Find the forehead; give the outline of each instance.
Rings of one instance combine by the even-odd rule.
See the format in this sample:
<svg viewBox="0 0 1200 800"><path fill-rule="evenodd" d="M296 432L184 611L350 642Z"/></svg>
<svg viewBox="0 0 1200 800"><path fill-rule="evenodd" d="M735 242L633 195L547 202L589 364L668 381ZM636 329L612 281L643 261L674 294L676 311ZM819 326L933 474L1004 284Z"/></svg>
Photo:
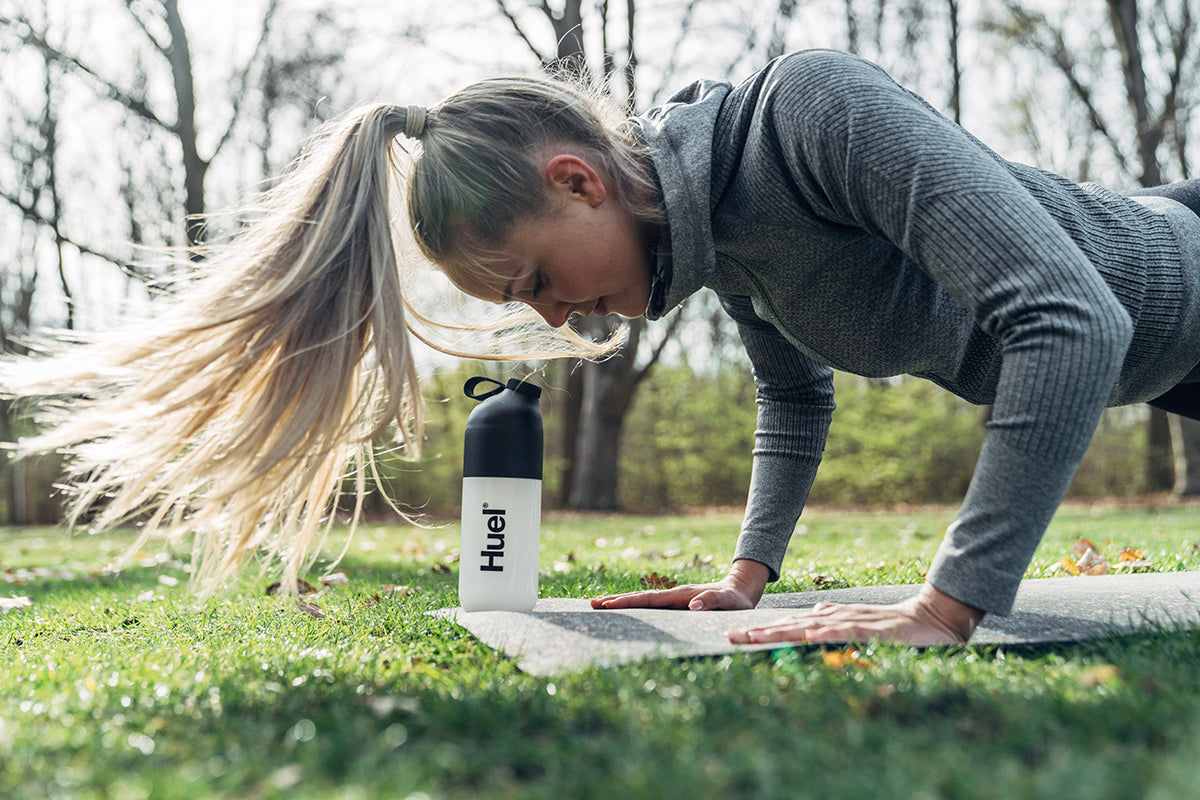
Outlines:
<svg viewBox="0 0 1200 800"><path fill-rule="evenodd" d="M490 302L511 302L512 284L528 271L515 259L501 257L499 253L493 253L490 257L483 259L452 258L437 265L458 289L469 295Z"/></svg>
<svg viewBox="0 0 1200 800"><path fill-rule="evenodd" d="M533 272L544 244L543 240L551 223L544 217L534 218L527 217L512 223L505 241L485 244L479 237L467 232L455 237L455 246L445 259L439 259L439 266L455 286L471 296L494 302L508 302L512 300L513 285Z"/></svg>

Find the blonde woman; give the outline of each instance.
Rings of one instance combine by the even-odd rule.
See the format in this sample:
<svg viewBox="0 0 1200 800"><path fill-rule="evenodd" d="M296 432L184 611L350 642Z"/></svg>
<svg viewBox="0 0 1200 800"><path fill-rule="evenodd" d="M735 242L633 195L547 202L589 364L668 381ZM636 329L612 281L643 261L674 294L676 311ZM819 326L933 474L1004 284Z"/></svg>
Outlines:
<svg viewBox="0 0 1200 800"><path fill-rule="evenodd" d="M736 323L753 365L759 407L750 494L731 572L715 583L593 599L595 608L650 606L709 610L753 607L781 569L786 545L815 478L833 408L832 370L875 376L916 374L994 410L970 489L916 599L892 606L825 605L768 628L730 633L734 642L885 639L925 644L966 641L985 612L1004 613L1107 405L1155 401L1195 414L1189 383L1200 356L1200 192L1195 183L1163 189L1164 197L1130 198L1003 160L869 63L841 53L811 50L779 59L739 86L701 80L643 116L622 120L569 87L547 80L505 79L474 84L430 109L377 106L353 112L320 134L253 224L142 332L49 358L40 379L7 389L14 394L61 391L65 414L35 447L69 449L76 458L79 512L99 506L97 525L154 509L153 524L173 532L196 531L206 575L220 577L261 546L280 554L295 577L334 498L346 464L392 419L411 449L419 436L419 401L405 329L423 321L406 303L389 223L388 183L403 173L409 227L421 252L466 293L505 306L510 355L600 354L605 347L581 341L563 325L573 313L661 317L704 285L716 291ZM550 326L519 327L524 306ZM411 160L395 142L417 140Z"/></svg>

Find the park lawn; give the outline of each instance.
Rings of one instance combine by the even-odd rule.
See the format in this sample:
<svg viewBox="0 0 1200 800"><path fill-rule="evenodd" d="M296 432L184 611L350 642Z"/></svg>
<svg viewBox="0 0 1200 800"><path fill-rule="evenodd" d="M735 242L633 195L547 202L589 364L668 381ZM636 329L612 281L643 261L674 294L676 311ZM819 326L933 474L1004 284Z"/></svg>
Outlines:
<svg viewBox="0 0 1200 800"><path fill-rule="evenodd" d="M700 798L1187 797L1200 785L1200 633L1161 633L1054 648L958 647L926 650L876 645L854 649L810 647L699 660L662 660L543 678L526 675L453 624L425 612L456 604L456 528L369 525L360 530L330 587L317 570L307 578L320 589L303 601L265 593L271 578L251 573L229 591L200 602L187 592L187 557L147 551L119 574L100 569L132 541L132 535L71 536L54 529L0 529L0 598L29 597L30 604L0 615L0 796L7 798ZM636 588L648 573L683 581L711 580L726 567L739 520L732 513L664 517L560 516L545 521L542 542L542 596L585 596ZM919 580L953 511L935 508L910 512L807 512L775 591ZM1155 570L1200 569L1200 507L1067 508L1058 515L1030 570L1030 577L1051 576L1078 538L1087 537L1113 560L1123 548L1138 549Z"/></svg>

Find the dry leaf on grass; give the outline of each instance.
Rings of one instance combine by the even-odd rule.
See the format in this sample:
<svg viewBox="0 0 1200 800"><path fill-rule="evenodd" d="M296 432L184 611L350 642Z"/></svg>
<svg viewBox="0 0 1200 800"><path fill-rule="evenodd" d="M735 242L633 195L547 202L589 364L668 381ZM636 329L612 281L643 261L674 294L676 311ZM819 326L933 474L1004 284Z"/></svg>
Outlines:
<svg viewBox="0 0 1200 800"><path fill-rule="evenodd" d="M1088 687L1094 687L1121 682L1122 674L1119 668L1111 664L1100 664L1085 669L1079 676L1080 683Z"/></svg>
<svg viewBox="0 0 1200 800"><path fill-rule="evenodd" d="M297 580L297 593L302 594L308 594L317 592L316 588L303 579ZM282 582L275 582L266 587L266 595L274 595L280 593L282 589Z"/></svg>
<svg viewBox="0 0 1200 800"><path fill-rule="evenodd" d="M864 667L870 666L871 662L861 655L860 651L853 646L842 650L823 650L822 655L825 665L831 669L840 670L847 666Z"/></svg>
<svg viewBox="0 0 1200 800"><path fill-rule="evenodd" d="M1102 575L1107 573L1111 570L1108 560L1093 548L1089 547L1084 552L1076 564L1082 575Z"/></svg>
<svg viewBox="0 0 1200 800"><path fill-rule="evenodd" d="M668 589L676 587L678 585L677 581L672 580L664 576L660 576L656 571L641 577L640 581L641 585L649 589Z"/></svg>
<svg viewBox="0 0 1200 800"><path fill-rule="evenodd" d="M1099 551L1093 542L1086 538L1081 538L1072 546L1072 552L1081 556L1085 554L1089 550Z"/></svg>
<svg viewBox="0 0 1200 800"><path fill-rule="evenodd" d="M1113 570L1113 566L1093 542L1085 538L1081 538L1072 546L1072 555L1065 556L1058 565L1062 571L1074 576L1095 576L1107 574ZM1139 553L1144 555L1144 551L1127 549L1122 551L1118 564L1124 567L1134 562L1128 560L1127 553ZM1139 567L1144 565L1148 566L1148 562L1138 562Z"/></svg>
<svg viewBox="0 0 1200 800"><path fill-rule="evenodd" d="M299 610L318 620L326 618L326 616L316 604L297 599L296 603Z"/></svg>

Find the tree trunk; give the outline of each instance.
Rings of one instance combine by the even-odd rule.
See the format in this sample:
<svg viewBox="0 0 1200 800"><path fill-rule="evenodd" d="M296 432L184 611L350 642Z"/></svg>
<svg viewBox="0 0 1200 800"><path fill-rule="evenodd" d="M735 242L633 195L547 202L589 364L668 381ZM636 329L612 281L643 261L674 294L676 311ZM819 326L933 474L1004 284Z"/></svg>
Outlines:
<svg viewBox="0 0 1200 800"><path fill-rule="evenodd" d="M175 92L177 113L175 131L181 146L185 187L186 240L189 246L202 245L204 238L203 216L205 212L204 183L209 163L199 155L195 122L196 102L189 43L178 9L177 0L164 0L163 5L167 26L170 33L170 43L166 53L170 64Z"/></svg>
<svg viewBox="0 0 1200 800"><path fill-rule="evenodd" d="M1146 489L1151 492L1170 491L1174 483L1174 476L1169 415L1160 409L1151 408L1148 425L1146 462L1145 469Z"/></svg>
<svg viewBox="0 0 1200 800"><path fill-rule="evenodd" d="M579 388L577 422L574 438L573 457L568 466L570 477L567 507L583 510L615 510L619 507L618 484L621 436L625 414L630 405L637 384L634 361L645 322L639 319L630 322L629 340L619 353L601 362L584 362L577 371ZM577 324L580 330L595 336L609 336L618 323L615 317L596 318L590 316Z"/></svg>
<svg viewBox="0 0 1200 800"><path fill-rule="evenodd" d="M1173 494L1176 497L1191 497L1200 495L1200 421L1174 415L1170 415L1170 430L1175 453L1175 470Z"/></svg>
<svg viewBox="0 0 1200 800"><path fill-rule="evenodd" d="M1151 120L1146 78L1139 38L1137 0L1108 0L1111 22L1122 60L1122 68L1129 106L1136 121L1138 157L1142 169L1141 184L1146 187L1158 186L1163 182L1157 156L1158 147L1163 137L1161 120L1156 122Z"/></svg>

